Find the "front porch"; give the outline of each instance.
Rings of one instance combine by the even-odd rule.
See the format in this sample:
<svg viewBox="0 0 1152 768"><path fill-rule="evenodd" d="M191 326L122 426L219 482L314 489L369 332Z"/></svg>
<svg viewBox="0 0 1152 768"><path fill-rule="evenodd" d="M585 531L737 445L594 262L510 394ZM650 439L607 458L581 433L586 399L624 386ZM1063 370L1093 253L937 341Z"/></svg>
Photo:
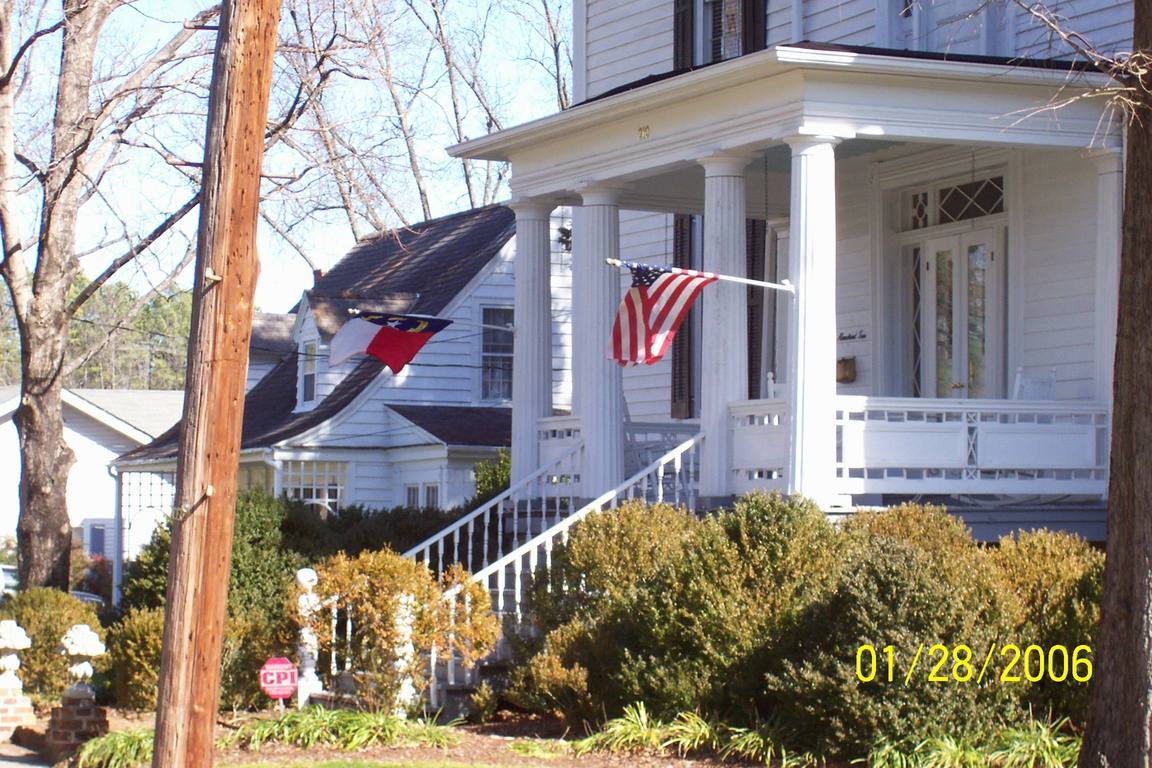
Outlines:
<svg viewBox="0 0 1152 768"><path fill-rule="evenodd" d="M917 496L1101 497L1106 493L1121 194L1120 141L1093 100L1075 101L1054 114L1044 108L1061 88L1064 96L1095 85L1094 75L1017 65L927 60L794 46L772 49L607 96L545 119L457 146L453 154L511 162L517 215L517 287L513 417L513 481L527 477L580 444L577 496L594 498L690 435L703 436L691 455L693 492L716 499L762 488L804 494L830 510ZM671 263L674 238L641 240L624 210L691 216L696 268L744 277L760 254L749 252L750 221L764 224L762 276L792 282L796 293L776 293L753 309L745 288L722 283L705 289L696 321L680 328L695 339L695 418L673 420L666 402L647 394L605 354L624 275L603 263L606 258ZM573 416L552 416L547 213L556 204L573 205ZM675 377L665 362L645 375L666 390Z"/></svg>

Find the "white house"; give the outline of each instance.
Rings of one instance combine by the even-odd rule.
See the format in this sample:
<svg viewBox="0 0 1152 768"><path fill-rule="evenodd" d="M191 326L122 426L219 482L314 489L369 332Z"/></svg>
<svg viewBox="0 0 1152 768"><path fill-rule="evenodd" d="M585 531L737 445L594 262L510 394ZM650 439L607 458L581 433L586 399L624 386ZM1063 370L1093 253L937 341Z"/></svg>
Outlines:
<svg viewBox="0 0 1152 768"><path fill-rule="evenodd" d="M490 206L382 233L360 243L306 292L292 315L257 315L251 347L250 387L246 400L241 450L240 484L309 501L326 512L354 503L380 509L400 505L447 508L464 503L475 492L474 466L510 444L514 333L491 327L516 323L513 264L516 218L507 206ZM455 323L429 340L413 361L396 376L373 358L359 356L333 369L328 366L328 342L350 316L349 309L406 312L450 318ZM124 558L131 558L147 540L157 521L172 510L178 432L174 429L151 444L125 454L115 462L122 481L121 527L125 530ZM567 325L570 255L561 244L559 216L543 221L554 293L555 326L545 374L551 403L566 410L570 400L569 335Z"/></svg>
<svg viewBox="0 0 1152 768"><path fill-rule="evenodd" d="M109 470L109 463L122 453L149 443L180 419L184 394L182 390L110 390L81 388L63 390L64 440L75 454L75 462L68 477L67 502L72 525L82 535L85 552L112 559L117 547L114 523L116 499L116 482ZM18 436L13 416L19 404L19 386L0 388L0 450L4 457L0 462L0 487L5 489L0 505L0 536L15 536L19 515L19 487L21 467Z"/></svg>
<svg viewBox="0 0 1152 768"><path fill-rule="evenodd" d="M625 479L629 438L622 415L680 426L685 436L700 434L698 492L714 499L761 487L802 493L835 510L917 497L944 498L984 535L1041 523L1070 526L1095 538L1102 536L1122 188L1120 127L1102 99L1074 99L1105 82L1103 76L1060 56L1068 55L1014 3L937 3L701 0L579 0L575 3L576 107L452 147L452 155L509 162L521 231L517 281L547 274L545 239L522 236L553 205L574 205L573 313L574 407L562 426L583 445L581 496L593 497ZM794 294L719 284L705 290L695 324L661 365L622 370L604 355L623 276L603 260L617 257L792 281ZM558 425L543 387L514 400L515 478L529 477L554 455L550 436ZM1128 46L1131 7L1108 0L1079 0L1060 6L1076 30L1110 52ZM517 369L546 375L547 300L518 307Z"/></svg>

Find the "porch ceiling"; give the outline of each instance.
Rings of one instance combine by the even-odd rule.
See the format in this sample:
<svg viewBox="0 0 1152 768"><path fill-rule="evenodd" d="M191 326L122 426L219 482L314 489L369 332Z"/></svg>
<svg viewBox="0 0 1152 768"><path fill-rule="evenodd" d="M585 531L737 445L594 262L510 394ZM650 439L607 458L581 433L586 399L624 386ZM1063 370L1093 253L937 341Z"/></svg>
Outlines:
<svg viewBox="0 0 1152 768"><path fill-rule="evenodd" d="M1105 99L1068 100L1108 81L1100 74L966 61L948 61L789 46L780 46L585 103L560 113L449 148L452 156L511 162L513 195L577 203L581 187L615 183L624 189L622 205L667 210L692 210L699 201L677 199L668 178L698 173L697 159L720 152L750 151L759 153L795 134L869 140L849 144L838 151L871 151L870 145L904 141L1076 148L1120 146L1120 132L1104 120ZM760 186L750 178L750 191L762 186L768 193L775 175L786 179L788 155L784 148L765 155Z"/></svg>

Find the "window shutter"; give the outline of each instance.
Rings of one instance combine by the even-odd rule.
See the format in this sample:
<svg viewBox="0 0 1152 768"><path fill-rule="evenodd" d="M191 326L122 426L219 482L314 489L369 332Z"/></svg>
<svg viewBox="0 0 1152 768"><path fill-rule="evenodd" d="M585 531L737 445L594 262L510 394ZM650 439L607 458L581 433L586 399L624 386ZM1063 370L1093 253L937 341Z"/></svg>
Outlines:
<svg viewBox="0 0 1152 768"><path fill-rule="evenodd" d="M764 0L741 0L741 53L746 54L761 50L766 47L766 4Z"/></svg>
<svg viewBox="0 0 1152 768"><path fill-rule="evenodd" d="M674 32L673 69L680 69L694 66L694 0L674 0Z"/></svg>
<svg viewBox="0 0 1152 768"><path fill-rule="evenodd" d="M693 367L695 354L692 329L697 308L695 305L685 318L673 340L672 348L671 417L679 419L692 418L695 414L695 394L693 385L694 375ZM673 223L673 251L672 258L673 266L684 268L692 268L691 252L692 248L692 217L688 215L676 214Z"/></svg>
<svg viewBox="0 0 1152 768"><path fill-rule="evenodd" d="M748 395L749 399L760 399L762 391L762 383L764 376L762 355L765 302L765 288L749 286L747 290L747 323ZM748 219L746 223L747 246L746 277L756 280L764 280L767 226L765 221Z"/></svg>

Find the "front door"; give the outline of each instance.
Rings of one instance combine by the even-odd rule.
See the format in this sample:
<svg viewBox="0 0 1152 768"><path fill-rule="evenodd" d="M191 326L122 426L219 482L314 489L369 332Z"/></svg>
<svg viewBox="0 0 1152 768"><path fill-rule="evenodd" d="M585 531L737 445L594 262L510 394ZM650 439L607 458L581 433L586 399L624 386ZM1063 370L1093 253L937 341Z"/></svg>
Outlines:
<svg viewBox="0 0 1152 768"><path fill-rule="evenodd" d="M1003 373L1005 310L1004 286L1003 227L998 226L926 240L920 263L920 341L922 354L919 367L920 391L924 397L953 398L998 398L1004 396Z"/></svg>

